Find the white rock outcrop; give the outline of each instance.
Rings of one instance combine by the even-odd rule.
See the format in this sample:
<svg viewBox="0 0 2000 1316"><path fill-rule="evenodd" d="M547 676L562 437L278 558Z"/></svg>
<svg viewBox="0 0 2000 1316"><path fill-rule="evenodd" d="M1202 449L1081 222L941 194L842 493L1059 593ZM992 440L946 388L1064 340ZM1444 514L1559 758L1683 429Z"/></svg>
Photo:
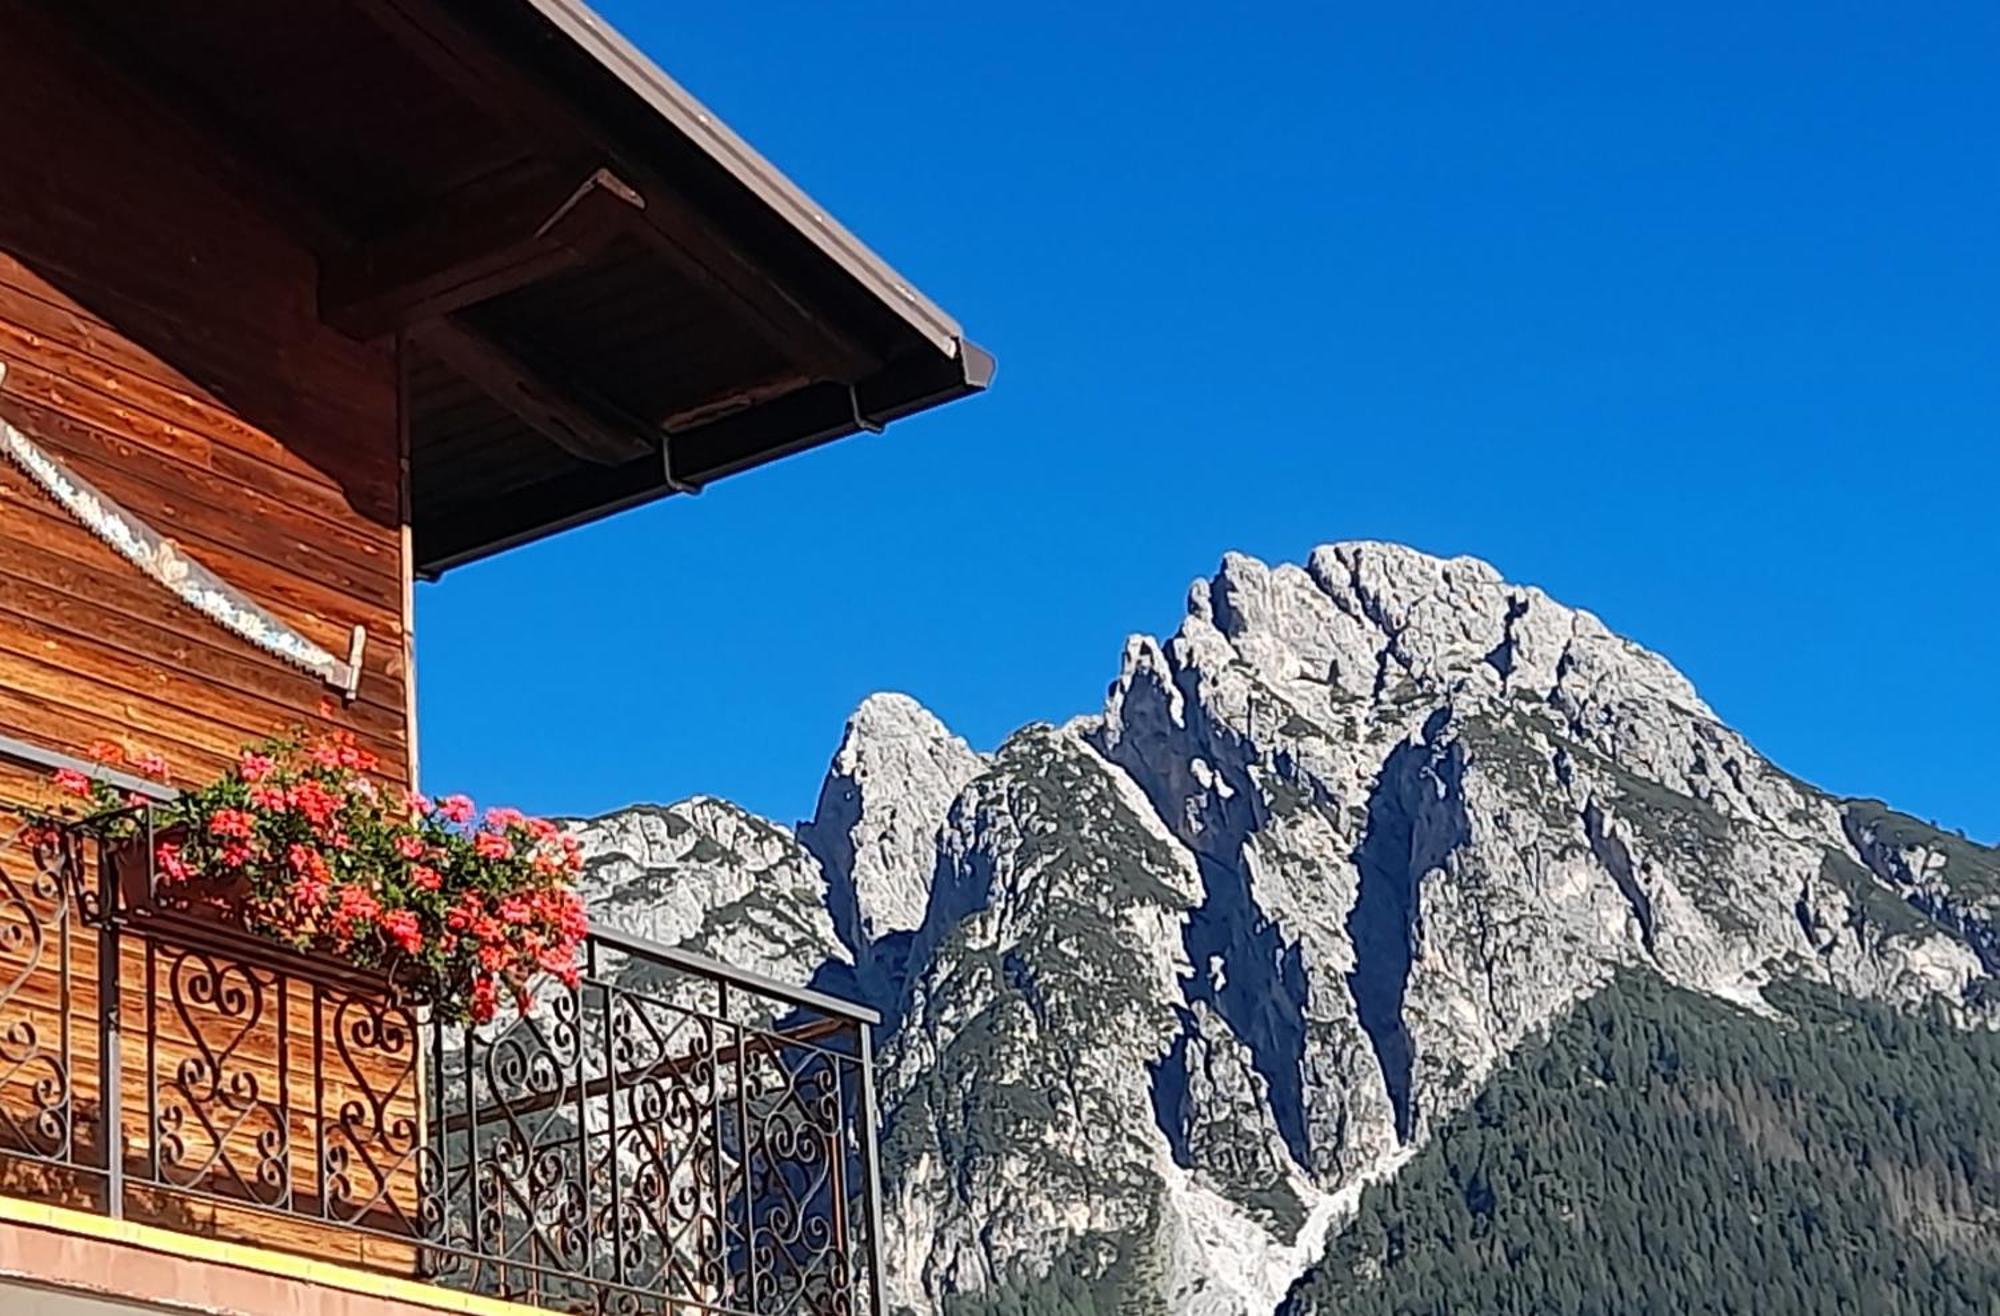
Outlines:
<svg viewBox="0 0 2000 1316"><path fill-rule="evenodd" d="M799 827L799 840L819 859L833 886L833 901L843 940L858 954L895 933L915 931L923 922L930 892L938 830L955 797L984 767L983 759L915 700L904 694L878 693L865 700L849 720L821 790L815 817Z"/></svg>

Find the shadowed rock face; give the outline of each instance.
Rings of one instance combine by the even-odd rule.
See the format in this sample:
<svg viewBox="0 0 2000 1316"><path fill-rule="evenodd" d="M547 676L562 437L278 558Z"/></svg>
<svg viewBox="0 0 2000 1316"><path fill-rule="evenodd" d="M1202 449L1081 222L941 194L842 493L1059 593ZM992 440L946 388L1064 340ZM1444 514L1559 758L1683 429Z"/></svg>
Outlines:
<svg viewBox="0 0 2000 1316"><path fill-rule="evenodd" d="M1626 967L1755 1007L1762 985L1792 976L1891 1003L1941 1002L1966 1023L1992 1022L1988 978L2000 956L2000 855L1866 801L1837 801L1777 770L1722 724L1667 661L1474 559L1438 559L1390 544L1323 546L1301 568L1232 556L1193 589L1178 633L1130 640L1101 714L1062 727L1030 726L981 757L907 696L872 696L849 721L812 818L794 834L710 799L581 823L599 914L789 980L845 985L882 1009L889 1296L909 1311L972 1310L1004 1287L1031 1293L1056 1270L1175 1312L1269 1312L1366 1181L1391 1173L1517 1047Z"/></svg>
<svg viewBox="0 0 2000 1316"><path fill-rule="evenodd" d="M985 768L985 760L913 699L898 693L870 695L850 718L821 789L815 816L798 827L798 839L819 862L828 882L828 902L837 933L854 962L864 995L892 1006L900 998L912 936L924 922L930 896L939 826L959 792Z"/></svg>

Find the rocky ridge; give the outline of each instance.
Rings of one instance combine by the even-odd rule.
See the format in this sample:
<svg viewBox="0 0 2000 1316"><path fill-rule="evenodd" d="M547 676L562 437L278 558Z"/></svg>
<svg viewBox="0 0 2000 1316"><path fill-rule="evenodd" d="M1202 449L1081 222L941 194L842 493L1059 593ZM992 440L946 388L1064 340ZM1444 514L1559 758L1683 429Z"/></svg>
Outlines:
<svg viewBox="0 0 2000 1316"><path fill-rule="evenodd" d="M1065 1275L1084 1277L1103 1297L1193 1314L1272 1311L1364 1184L1398 1167L1508 1056L1623 969L1760 1009L1763 986L1794 977L1891 1003L1941 1002L1969 1025L2000 1021L2000 855L1872 802L1838 800L1781 772L1720 721L1669 662L1475 559L1439 559L1393 545L1350 542L1276 568L1234 554L1194 588L1175 636L1129 640L1100 715L1024 729L981 756L905 695L874 695L850 719L812 819L794 833L707 798L580 823L598 918L788 981L841 985L882 1008L889 1297L899 1310L972 1312Z"/></svg>

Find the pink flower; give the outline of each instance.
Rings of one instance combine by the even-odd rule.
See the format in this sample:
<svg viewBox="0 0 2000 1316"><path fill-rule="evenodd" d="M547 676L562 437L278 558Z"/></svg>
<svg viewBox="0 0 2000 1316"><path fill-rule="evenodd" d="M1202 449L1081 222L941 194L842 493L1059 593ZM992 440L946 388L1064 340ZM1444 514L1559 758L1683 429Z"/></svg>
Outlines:
<svg viewBox="0 0 2000 1316"><path fill-rule="evenodd" d="M163 780L168 774L168 765L164 757L156 753L149 753L135 758L132 765L137 772L147 777Z"/></svg>
<svg viewBox="0 0 2000 1316"><path fill-rule="evenodd" d="M270 812L283 812L290 806L286 793L277 787L261 784L251 786L248 792L249 801L256 808Z"/></svg>
<svg viewBox="0 0 2000 1316"><path fill-rule="evenodd" d="M107 740L99 740L92 743L86 751L89 758L96 762L111 765L123 763L125 756L123 749L115 743Z"/></svg>
<svg viewBox="0 0 2000 1316"><path fill-rule="evenodd" d="M291 888L291 896L297 911L310 913L319 909L325 901L330 889L322 871L320 875L302 875L295 879Z"/></svg>
<svg viewBox="0 0 2000 1316"><path fill-rule="evenodd" d="M415 861L424 858L429 850L422 838L414 834L406 833L397 837L395 843L396 851L403 859Z"/></svg>
<svg viewBox="0 0 2000 1316"><path fill-rule="evenodd" d="M264 781L274 769L275 763L269 756L246 750L240 755L238 763L238 773L246 783L255 784Z"/></svg>
<svg viewBox="0 0 2000 1316"><path fill-rule="evenodd" d="M496 831L503 831L507 828L525 822L525 816L520 810L508 807L496 807L488 811L486 817L486 825Z"/></svg>
<svg viewBox="0 0 2000 1316"><path fill-rule="evenodd" d="M155 859L159 873L170 881L178 882L187 880L193 875L192 870L182 857L180 847L170 842L161 842L156 848Z"/></svg>
<svg viewBox="0 0 2000 1316"><path fill-rule="evenodd" d="M66 794L78 797L86 797L91 793L92 787L90 778L81 772L66 768L57 771L52 778L57 789Z"/></svg>
<svg viewBox="0 0 2000 1316"><path fill-rule="evenodd" d="M222 846L218 856L219 860L225 867L240 868L247 864L252 856L251 848L238 841L231 840Z"/></svg>
<svg viewBox="0 0 2000 1316"><path fill-rule="evenodd" d="M470 822L476 813L473 801L465 795L458 794L445 797L437 803L437 811L451 822L461 824Z"/></svg>
<svg viewBox="0 0 2000 1316"><path fill-rule="evenodd" d="M483 858L494 859L507 859L513 857L514 849L511 841L504 835L488 832L481 832L474 840L474 849L476 854Z"/></svg>
<svg viewBox="0 0 2000 1316"><path fill-rule="evenodd" d="M410 870L411 883L422 891L435 892L441 888L441 877L433 867L416 863Z"/></svg>

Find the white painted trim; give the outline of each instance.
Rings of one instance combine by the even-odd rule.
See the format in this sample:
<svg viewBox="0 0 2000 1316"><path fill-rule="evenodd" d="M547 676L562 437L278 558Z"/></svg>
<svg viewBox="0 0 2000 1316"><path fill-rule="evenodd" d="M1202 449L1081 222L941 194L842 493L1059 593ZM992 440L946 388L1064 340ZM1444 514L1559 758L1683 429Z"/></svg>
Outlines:
<svg viewBox="0 0 2000 1316"><path fill-rule="evenodd" d="M252 644L325 681L350 701L357 695L365 629L357 625L352 633L348 660L343 662L290 628L185 555L171 538L164 537L57 461L13 425L0 418L0 451L91 533L198 612ZM5 383L6 365L0 362L0 383Z"/></svg>

